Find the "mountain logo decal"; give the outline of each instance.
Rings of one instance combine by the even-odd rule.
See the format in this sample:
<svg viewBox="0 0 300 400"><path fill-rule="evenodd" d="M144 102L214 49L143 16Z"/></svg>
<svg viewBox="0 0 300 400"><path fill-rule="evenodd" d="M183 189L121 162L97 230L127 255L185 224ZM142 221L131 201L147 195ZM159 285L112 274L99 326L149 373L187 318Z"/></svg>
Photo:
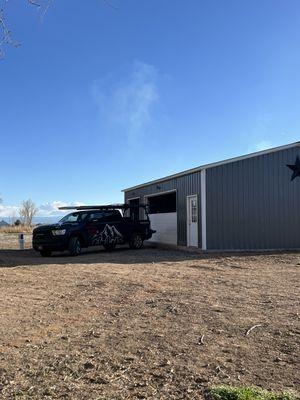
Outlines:
<svg viewBox="0 0 300 400"><path fill-rule="evenodd" d="M106 224L102 232L101 233L97 232L93 237L92 240L92 244L95 245L118 244L124 243L124 239L122 235L117 229L115 226L111 226L107 224Z"/></svg>

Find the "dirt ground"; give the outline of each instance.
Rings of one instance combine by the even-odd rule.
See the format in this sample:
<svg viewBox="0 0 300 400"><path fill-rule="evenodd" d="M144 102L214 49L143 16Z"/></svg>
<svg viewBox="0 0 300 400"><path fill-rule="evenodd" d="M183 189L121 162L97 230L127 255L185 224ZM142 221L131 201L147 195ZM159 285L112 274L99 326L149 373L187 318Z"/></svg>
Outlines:
<svg viewBox="0 0 300 400"><path fill-rule="evenodd" d="M300 253L254 254L202 254L149 248L138 251L119 249L111 253L102 251L90 252L79 257L61 256L42 258L32 250L18 251L16 238L2 235L0 255L0 399L116 399L202 399L209 385L220 383L259 385L267 389L300 391L300 314L299 299Z"/></svg>

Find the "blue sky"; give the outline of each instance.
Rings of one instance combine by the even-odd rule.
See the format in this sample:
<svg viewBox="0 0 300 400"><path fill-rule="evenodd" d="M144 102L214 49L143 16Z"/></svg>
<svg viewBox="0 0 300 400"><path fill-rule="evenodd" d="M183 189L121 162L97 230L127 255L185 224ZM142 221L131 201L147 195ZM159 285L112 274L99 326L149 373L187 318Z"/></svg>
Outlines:
<svg viewBox="0 0 300 400"><path fill-rule="evenodd" d="M0 209L0 215L10 214L25 198L32 198L41 209L39 215L50 215L58 204L78 202L86 204L122 201L121 189L146 181L206 163L298 140L300 129L300 1L256 0L247 1L217 0L204 1L196 0L122 0L54 1L45 16L41 19L40 11L21 0L10 0L5 4L7 21L15 37L22 45L17 48L6 48L5 58L0 63L0 115L1 159L0 192L4 202Z"/></svg>

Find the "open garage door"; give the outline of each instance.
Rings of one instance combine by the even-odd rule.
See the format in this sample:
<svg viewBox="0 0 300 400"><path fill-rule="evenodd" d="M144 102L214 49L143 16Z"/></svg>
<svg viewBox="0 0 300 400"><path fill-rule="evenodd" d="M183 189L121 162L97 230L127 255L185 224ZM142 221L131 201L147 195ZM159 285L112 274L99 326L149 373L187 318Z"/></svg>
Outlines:
<svg viewBox="0 0 300 400"><path fill-rule="evenodd" d="M147 198L149 207L149 216L151 223L151 228L157 231L156 232L149 241L168 244L172 244L177 245L177 213L176 196L176 192L170 192L168 193L150 196Z"/></svg>

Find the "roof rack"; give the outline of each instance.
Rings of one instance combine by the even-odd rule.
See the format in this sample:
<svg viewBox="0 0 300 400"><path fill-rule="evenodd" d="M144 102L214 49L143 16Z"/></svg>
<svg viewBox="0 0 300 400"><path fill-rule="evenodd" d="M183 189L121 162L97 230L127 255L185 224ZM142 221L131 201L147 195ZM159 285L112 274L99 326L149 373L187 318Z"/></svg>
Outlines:
<svg viewBox="0 0 300 400"><path fill-rule="evenodd" d="M125 210L127 209L141 207L141 208L145 208L148 206L144 204L135 205L123 204L113 204L111 205L101 205L81 206L71 206L59 207L59 210L107 210L112 210L121 209Z"/></svg>

